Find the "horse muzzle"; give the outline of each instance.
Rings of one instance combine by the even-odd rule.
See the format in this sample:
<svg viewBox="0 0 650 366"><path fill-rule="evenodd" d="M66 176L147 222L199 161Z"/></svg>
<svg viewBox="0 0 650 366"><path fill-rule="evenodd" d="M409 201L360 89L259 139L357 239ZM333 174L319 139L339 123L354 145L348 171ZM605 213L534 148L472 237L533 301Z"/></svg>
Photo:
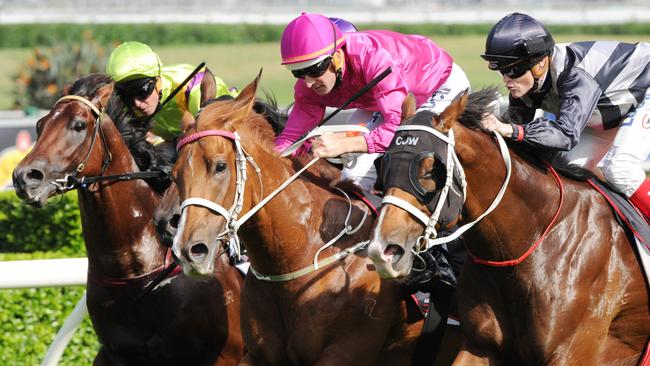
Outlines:
<svg viewBox="0 0 650 366"><path fill-rule="evenodd" d="M56 187L47 181L44 171L35 165L23 167L19 166L13 171L12 178L15 191L18 197L22 199L25 203L38 208L43 207L46 203L48 198L55 193Z"/></svg>
<svg viewBox="0 0 650 366"><path fill-rule="evenodd" d="M403 246L395 243L387 243L377 240L372 240L368 247L368 255L373 262L380 277L388 279L398 278L407 276L410 272L412 264L412 257L411 253L406 251Z"/></svg>

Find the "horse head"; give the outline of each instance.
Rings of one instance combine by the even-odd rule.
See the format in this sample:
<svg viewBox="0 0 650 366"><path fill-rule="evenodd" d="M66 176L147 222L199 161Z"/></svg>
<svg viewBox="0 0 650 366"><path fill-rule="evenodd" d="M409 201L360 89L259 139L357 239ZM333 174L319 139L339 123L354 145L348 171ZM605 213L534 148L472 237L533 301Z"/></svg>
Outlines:
<svg viewBox="0 0 650 366"><path fill-rule="evenodd" d="M34 148L18 165L13 172L13 180L16 194L31 206L42 207L50 197L64 191L70 177L76 177L79 173L97 175L105 168L110 155L106 148L106 139L100 127L99 118L113 90L113 83L106 75L92 74L78 80L65 90L64 95L47 114L38 121L36 126L38 138Z"/></svg>
<svg viewBox="0 0 650 366"><path fill-rule="evenodd" d="M413 254L425 250L430 239L437 231L454 225L458 221L464 200L464 175L454 151L453 126L463 111L467 100L467 94L460 95L440 116L428 111L416 112L415 98L409 94L402 105L402 122L382 161L380 182L383 187L385 195L379 217L375 224L368 253L381 277L388 278L395 278L408 275L413 265Z"/></svg>
<svg viewBox="0 0 650 366"><path fill-rule="evenodd" d="M173 250L187 274L207 275L212 273L214 261L222 247L235 244L231 239L236 239L237 219L242 210L251 206L251 194L243 194L258 182L254 179L246 183L247 176L256 177L256 167L251 157L259 149L266 149L272 152L272 145L258 143L259 139L272 141L273 131L263 116L254 112L255 96L261 73L253 82L243 89L237 98L207 105L199 114L196 123L188 129L178 144L179 153L177 162L172 173L178 188L181 203L181 216L177 234L174 239ZM262 188L257 184L257 190ZM252 190L258 194L262 192Z"/></svg>

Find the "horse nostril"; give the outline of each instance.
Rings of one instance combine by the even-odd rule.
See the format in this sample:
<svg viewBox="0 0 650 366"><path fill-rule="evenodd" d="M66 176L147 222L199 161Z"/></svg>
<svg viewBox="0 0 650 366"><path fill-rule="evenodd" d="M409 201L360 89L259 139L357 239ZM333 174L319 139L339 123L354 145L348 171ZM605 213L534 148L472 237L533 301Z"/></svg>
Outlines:
<svg viewBox="0 0 650 366"><path fill-rule="evenodd" d="M209 250L206 244L202 243L198 243L191 246L190 251L190 255L194 261L203 259L208 254Z"/></svg>
<svg viewBox="0 0 650 366"><path fill-rule="evenodd" d="M174 214L168 223L169 226L174 229L178 229L178 224L180 219L180 215L178 214Z"/></svg>
<svg viewBox="0 0 650 366"><path fill-rule="evenodd" d="M395 244L391 244L387 245L383 253L383 255L384 259L388 262L395 263L399 262L400 260L403 256L405 252L404 248L399 245Z"/></svg>
<svg viewBox="0 0 650 366"><path fill-rule="evenodd" d="M43 180L44 176L43 172L37 169L31 169L25 173L25 180L34 182L35 181L40 182Z"/></svg>

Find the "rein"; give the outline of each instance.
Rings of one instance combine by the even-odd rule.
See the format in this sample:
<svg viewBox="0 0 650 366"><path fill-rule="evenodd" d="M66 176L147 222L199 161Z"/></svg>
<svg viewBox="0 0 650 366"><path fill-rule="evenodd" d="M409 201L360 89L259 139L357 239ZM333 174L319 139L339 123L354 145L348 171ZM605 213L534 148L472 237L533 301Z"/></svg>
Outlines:
<svg viewBox="0 0 650 366"><path fill-rule="evenodd" d="M561 180L558 174L548 162L545 162L558 184L560 192L560 196L557 210L555 214L540 237L533 243L529 249L516 259L501 261L494 261L482 259L475 255L466 247L468 254L475 263L495 267L506 267L515 266L519 264L529 257L532 253L539 245L547 235L559 216L564 200L564 188Z"/></svg>
<svg viewBox="0 0 650 366"><path fill-rule="evenodd" d="M106 181L123 181L137 179L146 179L158 177L165 174L164 172L136 172L105 176L103 174L112 160L112 155L109 149L101 124L101 117L103 113L90 101L83 97L75 95L68 95L60 98L55 104L55 106L61 102L68 100L81 102L91 109L96 119L90 146L82 161L71 174L67 174L61 179L54 180L52 184L56 186L58 191L62 193L79 188L85 188L89 185L97 182ZM103 160L99 176L93 177L89 177L83 176L79 179L78 176L85 168L86 164L95 145L97 135L99 135L107 155Z"/></svg>
<svg viewBox="0 0 650 366"><path fill-rule="evenodd" d="M212 136L224 137L233 141L236 154L237 181L234 202L232 207L228 209L212 201L203 198L195 197L188 198L181 203L181 215L179 233L185 222L185 208L192 205L204 207L224 217L227 223L227 228L217 236L216 240L223 242L230 242L236 254L240 258L241 247L238 235L238 229L243 224L290 184L294 181L306 170L321 158L313 159L252 208L238 220L243 204L243 197L246 178L246 162L252 163L260 177L260 170L252 157L242 148L239 135L235 132L220 130L207 130L194 133L184 137L177 144L178 152L184 146L205 137ZM368 214L364 210L364 217L356 228L352 228L348 222L351 214L352 204L349 197L345 192L341 191L348 199L349 207L345 222L344 229L331 240L323 245L315 254L313 264L302 269L285 274L275 275L267 275L259 273L251 265L250 269L257 279L272 282L282 282L291 280L301 277L344 258L349 255L365 248L369 241L359 243L318 262L318 257L321 252L333 244L344 235L352 235L362 227Z"/></svg>

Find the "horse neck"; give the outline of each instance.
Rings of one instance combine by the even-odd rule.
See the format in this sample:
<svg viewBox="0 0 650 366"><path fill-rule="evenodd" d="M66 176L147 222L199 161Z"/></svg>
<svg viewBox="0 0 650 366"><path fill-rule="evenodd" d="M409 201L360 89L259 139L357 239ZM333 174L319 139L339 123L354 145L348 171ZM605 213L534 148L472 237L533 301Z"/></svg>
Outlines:
<svg viewBox="0 0 650 366"><path fill-rule="evenodd" d="M311 264L316 253L325 243L341 231L349 207L346 199L306 179L300 178L293 182L270 201L248 221L240 231L245 243L252 266L260 273L269 274L285 274L303 268ZM281 160L276 156L266 158L263 165L273 169L262 170L265 196L285 181L296 172L286 158ZM372 220L366 219L364 228L354 235L341 237L333 246L345 248L368 237ZM247 206L252 206L264 198L259 196L260 189L258 181L252 173L248 179L256 184L247 184L246 195L253 198L247 200ZM350 223L353 228L359 224L365 210L355 205ZM332 250L325 250L319 255L319 259L323 259L332 254Z"/></svg>
<svg viewBox="0 0 650 366"><path fill-rule="evenodd" d="M553 178L511 152L512 164L511 176L505 194L495 210L483 219L475 228L467 233L465 242L474 254L482 258L493 258L498 261L516 258L529 249L554 215L559 198L559 190ZM457 139L457 152L467 178L467 196L463 211L463 217L466 222L471 222L486 211L497 195L505 180L506 170L504 159L494 139L483 133L464 128L454 128Z"/></svg>
<svg viewBox="0 0 650 366"><path fill-rule="evenodd" d="M152 219L154 210L160 199L147 183L141 179L122 181L105 181L94 184L85 189L78 189L80 211L85 243L89 262L89 270L98 275L120 278L132 277L150 272L161 264L165 252L156 235ZM102 127L106 136L108 148L112 155L112 159L103 175L113 175L139 171L136 163L114 125L106 123Z"/></svg>

